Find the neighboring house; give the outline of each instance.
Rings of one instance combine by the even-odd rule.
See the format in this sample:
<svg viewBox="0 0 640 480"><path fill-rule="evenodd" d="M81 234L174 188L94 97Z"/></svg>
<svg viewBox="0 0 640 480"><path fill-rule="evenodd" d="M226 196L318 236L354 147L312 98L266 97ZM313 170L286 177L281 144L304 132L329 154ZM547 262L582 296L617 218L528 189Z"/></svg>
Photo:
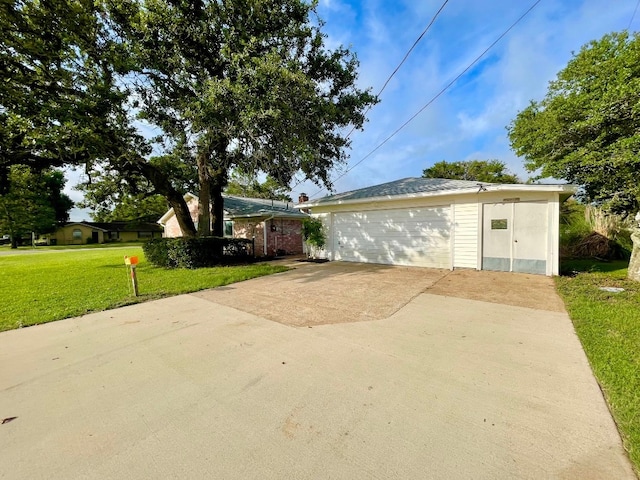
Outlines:
<svg viewBox="0 0 640 480"><path fill-rule="evenodd" d="M290 203L280 201L223 195L224 199L224 206L225 236L250 239L254 239L255 255L260 256L287 254L303 254L302 220L308 216L297 209ZM164 237L181 237L182 233L172 208L158 221L164 228ZM199 200L195 195L188 193L184 197L194 222L197 226Z"/></svg>
<svg viewBox="0 0 640 480"><path fill-rule="evenodd" d="M51 244L66 245L95 243L142 241L154 238L160 238L162 235L162 229L158 224L149 222L83 222L70 222L60 227L53 233L42 238Z"/></svg>
<svg viewBox="0 0 640 480"><path fill-rule="evenodd" d="M559 267L559 205L577 190L573 185L511 185L440 179L406 178L395 181L301 203L298 207L310 210L311 215L322 219L327 233L327 244L323 253L326 258L334 260L442 268L464 268L557 275Z"/></svg>

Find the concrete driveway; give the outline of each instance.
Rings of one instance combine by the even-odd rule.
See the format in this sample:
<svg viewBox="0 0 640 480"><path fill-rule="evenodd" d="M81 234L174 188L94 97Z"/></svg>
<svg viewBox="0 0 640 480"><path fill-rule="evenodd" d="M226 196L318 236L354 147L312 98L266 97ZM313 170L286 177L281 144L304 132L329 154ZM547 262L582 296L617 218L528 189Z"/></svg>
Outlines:
<svg viewBox="0 0 640 480"><path fill-rule="evenodd" d="M443 285L461 285L470 280L442 271L328 264L305 266L294 271L197 294L181 296L0 334L0 420L16 417L0 426L0 478L203 478L307 479L544 478L635 478L614 425L566 313L453 296ZM313 306L332 305L328 312L350 311L351 321L323 322ZM366 292L372 276L376 277L365 317L350 305ZM409 291L392 306L388 297L372 303L380 290L396 289ZM297 328L283 323L284 311L291 311L292 324L305 325ZM226 305L232 295L246 302L236 308ZM348 285L361 292L354 296Z"/></svg>

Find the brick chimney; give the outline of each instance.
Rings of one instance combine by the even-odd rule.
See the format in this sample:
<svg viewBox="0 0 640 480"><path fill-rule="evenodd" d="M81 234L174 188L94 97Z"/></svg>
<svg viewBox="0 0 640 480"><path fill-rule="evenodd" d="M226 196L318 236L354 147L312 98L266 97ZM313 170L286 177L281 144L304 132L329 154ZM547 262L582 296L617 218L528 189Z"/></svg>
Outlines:
<svg viewBox="0 0 640 480"><path fill-rule="evenodd" d="M304 203L310 200L306 193L300 193L298 200L298 203ZM309 209L303 209L305 208L299 210L303 213L309 214Z"/></svg>

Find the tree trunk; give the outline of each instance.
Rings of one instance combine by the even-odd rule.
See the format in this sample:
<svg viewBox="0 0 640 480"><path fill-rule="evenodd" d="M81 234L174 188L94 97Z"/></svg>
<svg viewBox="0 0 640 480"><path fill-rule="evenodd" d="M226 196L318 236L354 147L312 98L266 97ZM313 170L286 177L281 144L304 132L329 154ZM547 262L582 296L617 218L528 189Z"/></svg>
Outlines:
<svg viewBox="0 0 640 480"><path fill-rule="evenodd" d="M184 197L175 189L166 175L158 169L141 158L136 166L142 175L150 181L158 193L164 196L173 209L180 228L184 237L196 237L196 231L195 226Z"/></svg>
<svg viewBox="0 0 640 480"><path fill-rule="evenodd" d="M633 244L633 248L631 257L628 269L628 278L640 282L640 228L636 228L632 231L631 238Z"/></svg>
<svg viewBox="0 0 640 480"><path fill-rule="evenodd" d="M199 188L198 227L197 231L198 236L211 236L211 218L210 214L211 202L210 188L211 182L209 171L207 163L208 157L203 153L199 153L197 157L197 161Z"/></svg>
<svg viewBox="0 0 640 480"><path fill-rule="evenodd" d="M169 204L174 210L175 215L181 230L183 237L192 238L196 236L196 229L187 204L182 195L179 192L175 191L170 195L165 195Z"/></svg>
<svg viewBox="0 0 640 480"><path fill-rule="evenodd" d="M214 174L210 184L211 210L213 228L212 231L213 236L222 237L224 236L224 200L222 194L227 182L227 174L226 169L220 168Z"/></svg>
<svg viewBox="0 0 640 480"><path fill-rule="evenodd" d="M18 241L17 235L13 234L11 234L11 249L16 249L18 248L17 239Z"/></svg>

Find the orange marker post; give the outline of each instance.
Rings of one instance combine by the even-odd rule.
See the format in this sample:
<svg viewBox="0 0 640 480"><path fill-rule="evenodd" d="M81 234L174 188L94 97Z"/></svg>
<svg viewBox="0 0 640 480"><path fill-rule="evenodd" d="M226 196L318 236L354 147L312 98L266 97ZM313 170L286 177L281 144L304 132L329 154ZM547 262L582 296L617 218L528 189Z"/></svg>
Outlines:
<svg viewBox="0 0 640 480"><path fill-rule="evenodd" d="M138 257L136 256L129 257L125 255L124 259L125 263L130 269L131 279L133 288L133 292L134 296L138 297L138 285L136 273L136 266L138 263Z"/></svg>

